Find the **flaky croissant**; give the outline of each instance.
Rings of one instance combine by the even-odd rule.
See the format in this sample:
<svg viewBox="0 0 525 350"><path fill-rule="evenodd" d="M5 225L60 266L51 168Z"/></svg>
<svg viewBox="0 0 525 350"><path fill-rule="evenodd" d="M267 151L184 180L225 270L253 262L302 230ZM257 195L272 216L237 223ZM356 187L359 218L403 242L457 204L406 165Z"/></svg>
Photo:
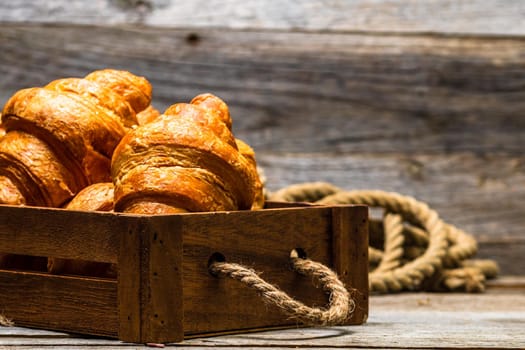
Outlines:
<svg viewBox="0 0 525 350"><path fill-rule="evenodd" d="M122 140L114 152L111 171L114 185L115 211L149 214L249 209L261 207L261 203L253 203L261 200L262 186L256 168L253 152L246 144L235 139L231 131L231 119L227 105L219 98L209 93L195 97L190 104L182 103L173 105L154 120L139 127L127 134ZM245 152L248 158L240 152L238 142Z"/></svg>
<svg viewBox="0 0 525 350"><path fill-rule="evenodd" d="M80 191L64 208L69 210L92 211L112 211L114 207L114 187L112 182L101 182L89 186Z"/></svg>
<svg viewBox="0 0 525 350"><path fill-rule="evenodd" d="M14 94L4 106L2 114L2 127L6 134L0 138L0 203L9 204L22 204L53 207L60 207L82 189L92 183L110 181L110 165L113 151L121 139L131 127L137 124L136 114L150 105L151 99L151 86L147 80L125 71L107 69L93 72L82 79L74 78L56 80L44 87L23 89Z"/></svg>

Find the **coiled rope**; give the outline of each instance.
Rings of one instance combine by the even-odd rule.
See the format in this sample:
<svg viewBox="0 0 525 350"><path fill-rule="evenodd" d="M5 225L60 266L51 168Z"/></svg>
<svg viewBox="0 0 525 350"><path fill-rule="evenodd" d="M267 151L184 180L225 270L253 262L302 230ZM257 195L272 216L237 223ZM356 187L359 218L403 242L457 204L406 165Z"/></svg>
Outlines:
<svg viewBox="0 0 525 350"><path fill-rule="evenodd" d="M319 182L292 185L268 195L268 199L274 201L307 202L322 204L361 204L384 209L383 217L381 221L372 220L370 226L370 241L383 241L382 247L371 245L369 249L370 273L369 277L370 291L384 293L406 290L481 292L485 290L485 279L493 277L498 273L497 263L489 260L470 260L477 252L477 241L469 234L443 221L436 212L426 204L411 197L392 192L376 190L364 190L346 191L328 183Z"/></svg>

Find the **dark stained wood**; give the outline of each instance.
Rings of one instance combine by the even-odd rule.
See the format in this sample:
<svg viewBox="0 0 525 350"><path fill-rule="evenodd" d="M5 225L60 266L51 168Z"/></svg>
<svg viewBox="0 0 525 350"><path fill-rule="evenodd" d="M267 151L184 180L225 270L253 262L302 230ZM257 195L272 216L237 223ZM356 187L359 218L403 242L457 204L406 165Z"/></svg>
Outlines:
<svg viewBox="0 0 525 350"><path fill-rule="evenodd" d="M0 270L0 292L2 296L0 308L5 316L13 320L16 324L39 328L64 330L72 332L84 333L116 337L118 328L117 307L117 281L91 279L24 272L6 271Z"/></svg>
<svg viewBox="0 0 525 350"><path fill-rule="evenodd" d="M184 294L193 292L186 288L186 283L183 279L183 228L183 219L175 215L160 218L152 217L147 222L147 226L141 236L142 244L140 251L141 255L141 338L140 342L145 343L150 342L161 343L182 341L184 337L183 323L185 306L183 305L184 299Z"/></svg>
<svg viewBox="0 0 525 350"><path fill-rule="evenodd" d="M142 292L141 285L142 249L142 238L146 226L143 219L139 219L135 221L135 225L129 227L127 232L120 236L118 262L118 302L119 324L118 336L121 340L129 342L141 342L142 306L141 298Z"/></svg>
<svg viewBox="0 0 525 350"><path fill-rule="evenodd" d="M522 16L525 7L520 1L490 0L474 0L464 1L438 0L416 1L410 0L382 1L360 0L324 0L312 2L294 1L269 1L262 3L256 0L236 0L182 1L174 0L152 1L121 0L117 1L103 0L87 3L81 0L55 0L51 2L38 2L27 0L18 0L7 3L0 3L0 21L23 21L52 23L57 22L108 25L128 23L167 27L201 27L205 26L239 28L301 30L345 31L408 32L421 32L505 35L524 35L525 29Z"/></svg>
<svg viewBox="0 0 525 350"><path fill-rule="evenodd" d="M84 334L103 334L134 342L180 342L185 336L248 330L296 325L284 315L266 305L254 291L236 281L212 276L208 270L209 258L215 253L225 254L227 260L258 269L265 274L264 278L309 305L327 305L327 296L307 278L291 271L289 257L293 249L300 248L307 252L308 257L336 269L356 291L359 309L350 322L361 325L366 319L368 305L366 301L368 262L366 254L358 254L357 249L367 250L367 208L363 206L339 206L334 212L330 206L303 206L287 207L252 211L198 213L158 216L125 215L116 213L78 212L42 208L4 207L3 218L28 216L38 212L39 225L34 233L40 235L37 241L43 248L34 248L27 252L16 246L33 247L27 242L35 239L29 234L17 234L29 230L19 219L18 225L6 225L2 232L3 242L8 242L10 237L16 238L4 248L4 253L47 254L66 248L73 251L60 258L89 258L100 256L79 253L84 247L79 244L64 245L56 241L53 234L63 238L65 230L71 237L72 243L91 239L91 223L100 218L97 228L102 233L112 232L114 238L108 241L118 247L105 248L104 236L95 236L102 240L91 244L90 249L112 252L118 251L118 281L108 281L108 286L99 280L19 272L6 272L1 275L5 279L0 286L0 299L6 299L6 314L22 324L76 332ZM108 313L108 322L103 321L96 325L75 322L83 307L96 308L98 303L105 304L93 314ZM343 257L333 258L334 252L340 255L346 248L352 252L350 260ZM63 308L67 311L49 317L48 323L44 322L49 312ZM26 311L25 298L37 301ZM19 288L28 289L27 294L11 293ZM71 229L63 223L75 222ZM37 294L44 300L41 306L38 301ZM334 247L343 243L350 246Z"/></svg>
<svg viewBox="0 0 525 350"><path fill-rule="evenodd" d="M369 294L368 269L359 271L351 271L360 265L360 261L368 261L368 247L369 243L368 234L368 207L362 206L357 210L350 211L348 208L336 206L332 208L332 262L334 270L338 273L339 277L351 293L351 297L355 302L355 309L351 319L349 319L349 324L360 324L368 318L368 304Z"/></svg>
<svg viewBox="0 0 525 350"><path fill-rule="evenodd" d="M295 325L294 321L289 319L276 308L265 304L256 293L237 281L212 276L208 270L208 262L214 253L221 253L228 262L236 262L261 272L263 278L306 304L319 306L327 304L326 296L312 284L310 278L299 275L291 270L289 259L291 251L296 248L301 248L310 259L332 266L332 244L339 243L331 239L332 225L332 215L331 210L323 207L310 207L312 208L269 210L250 212L236 212L234 221L232 217L233 213L211 213L205 216L191 214L182 216L184 232L184 259L183 263L184 299L184 328L186 334L202 333L204 329L209 332L236 331L283 325ZM367 273L366 257L358 256L353 266L345 266L348 272L348 278L353 281L356 275L362 276ZM356 215L349 217L361 219L349 223L350 234L363 223L363 207L347 207L351 212L357 211ZM365 320L367 312L367 303L362 303L363 310L355 315L352 323L361 323ZM353 244L359 245L367 235L359 235ZM359 292L365 294L366 285L358 284Z"/></svg>
<svg viewBox="0 0 525 350"><path fill-rule="evenodd" d="M116 263L118 254L118 246L121 229L125 229L125 224L121 221L119 216L101 213L78 212L44 208L20 207L0 205L0 252L8 252L14 254L28 255Z"/></svg>

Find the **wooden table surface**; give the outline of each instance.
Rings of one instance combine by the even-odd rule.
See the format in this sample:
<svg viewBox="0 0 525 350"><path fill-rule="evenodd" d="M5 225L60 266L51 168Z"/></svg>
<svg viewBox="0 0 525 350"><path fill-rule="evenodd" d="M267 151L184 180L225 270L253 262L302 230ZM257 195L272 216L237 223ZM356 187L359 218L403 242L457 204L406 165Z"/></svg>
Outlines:
<svg viewBox="0 0 525 350"><path fill-rule="evenodd" d="M263 348L281 349L290 348L343 348L347 349L360 348L379 348L388 349L411 348L470 349L474 348L505 349L525 348L525 277L503 277L491 282L488 291L480 294L410 293L371 296L370 315L367 324L359 326L317 328L299 328L267 331L248 334L216 336L204 338L190 339L178 344L168 344L167 347L177 347L183 349L201 349L213 347L238 349ZM63 333L14 327L0 327L0 348L106 349L117 348L147 348L141 344L131 344L103 338L88 338Z"/></svg>

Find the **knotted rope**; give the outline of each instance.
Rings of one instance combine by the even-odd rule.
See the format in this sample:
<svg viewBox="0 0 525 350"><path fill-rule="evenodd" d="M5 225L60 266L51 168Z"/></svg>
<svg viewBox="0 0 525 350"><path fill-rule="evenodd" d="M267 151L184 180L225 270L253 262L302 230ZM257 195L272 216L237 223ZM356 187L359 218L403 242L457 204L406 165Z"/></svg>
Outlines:
<svg viewBox="0 0 525 350"><path fill-rule="evenodd" d="M245 284L259 293L265 302L272 304L278 307L291 318L303 323L311 325L337 325L343 324L352 314L355 308L355 302L350 296L349 292L333 271L324 265L305 258L300 258L294 249L291 256L292 269L301 274L311 276L318 280L322 286L324 291L329 294L329 307L325 309L312 307L307 306L301 302L294 299L278 288L262 279L254 270L235 263L221 262L216 261L211 264L209 268L213 274L228 276Z"/></svg>
<svg viewBox="0 0 525 350"><path fill-rule="evenodd" d="M320 204L363 204L384 209L383 221L372 220L370 226L370 241L383 241L383 248L371 245L369 249L370 274L369 278L371 292L398 292L404 290L424 290L433 291L440 290L478 292L485 290L485 279L494 277L499 269L494 261L467 260L477 253L477 243L472 236L440 219L437 213L425 204L411 197L395 193L376 190L368 190L346 191L327 183L316 182L293 185L268 195L268 199L274 201L310 202Z"/></svg>

